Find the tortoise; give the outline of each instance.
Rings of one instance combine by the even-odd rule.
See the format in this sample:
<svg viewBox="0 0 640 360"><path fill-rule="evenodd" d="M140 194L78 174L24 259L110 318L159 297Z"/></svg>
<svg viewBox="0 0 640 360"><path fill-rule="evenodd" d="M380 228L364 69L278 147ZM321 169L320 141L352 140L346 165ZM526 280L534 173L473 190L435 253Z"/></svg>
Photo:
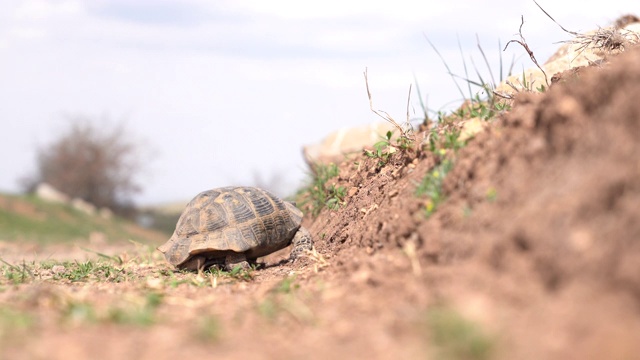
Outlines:
<svg viewBox="0 0 640 360"><path fill-rule="evenodd" d="M313 242L309 231L300 225L304 214L293 203L282 200L265 190L254 187L223 187L201 192L190 201L178 220L175 231L170 239L158 248L165 256L168 262L179 269L194 270L205 269L214 265L230 270L238 265L246 268L259 257L264 256L293 244L293 248L289 259L294 260L307 250L312 250Z"/></svg>

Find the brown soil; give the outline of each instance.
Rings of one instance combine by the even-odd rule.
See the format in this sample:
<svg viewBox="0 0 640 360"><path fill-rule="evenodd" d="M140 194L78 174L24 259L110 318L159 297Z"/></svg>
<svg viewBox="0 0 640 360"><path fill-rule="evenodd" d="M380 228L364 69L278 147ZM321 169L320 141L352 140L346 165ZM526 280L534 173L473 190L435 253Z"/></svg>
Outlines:
<svg viewBox="0 0 640 360"><path fill-rule="evenodd" d="M339 183L350 191L345 206L336 211L323 210L318 218L304 220L316 238L317 256L292 264L277 264L278 256L268 260L272 266L256 271L251 281L223 278L213 286L212 278L174 273L155 256L148 266L137 262L131 279L121 283L101 282L70 283L42 280L6 288L0 295L0 302L38 314L39 325L7 343L0 353L5 358L126 358L149 359L205 357L275 359L297 358L400 359L434 358L507 359L638 359L640 336L640 128L640 51L633 49L613 59L610 64L565 74L544 94L519 94L511 111L498 118L456 155L455 165L444 181L445 200L431 217L425 217L425 198L415 196L416 186L437 161L430 152L397 152L384 167L376 167L377 159L363 158L341 164ZM97 309L146 294L158 290L164 295L155 326L141 326L106 323L59 323L56 304L69 298L92 302ZM464 352L438 338L438 331L447 325L434 325L433 317L438 311L455 313L468 326L483 332L492 349ZM206 341L197 335L200 324L207 317L215 317L219 331ZM173 288L164 282L170 276L193 281ZM462 339L463 347L474 340Z"/></svg>

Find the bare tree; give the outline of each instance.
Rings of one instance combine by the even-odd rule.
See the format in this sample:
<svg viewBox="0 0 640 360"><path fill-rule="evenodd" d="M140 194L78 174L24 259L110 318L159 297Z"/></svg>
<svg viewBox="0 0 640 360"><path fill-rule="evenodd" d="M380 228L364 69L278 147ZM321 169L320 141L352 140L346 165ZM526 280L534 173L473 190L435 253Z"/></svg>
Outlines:
<svg viewBox="0 0 640 360"><path fill-rule="evenodd" d="M142 169L143 162L141 161L140 144L132 140L122 124L114 126L100 126L86 117L72 117L68 129L50 143L38 149L35 175L27 178L25 185L30 188L41 182L46 182L72 197L78 197L99 207L107 207L123 215L131 214L133 203L130 196L141 191L141 187L136 183L135 178Z"/></svg>

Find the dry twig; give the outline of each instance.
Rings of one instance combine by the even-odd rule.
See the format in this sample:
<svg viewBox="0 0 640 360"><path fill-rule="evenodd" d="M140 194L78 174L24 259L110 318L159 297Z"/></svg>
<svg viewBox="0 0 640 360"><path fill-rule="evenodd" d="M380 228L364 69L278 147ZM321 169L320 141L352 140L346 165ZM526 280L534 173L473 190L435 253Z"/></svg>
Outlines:
<svg viewBox="0 0 640 360"><path fill-rule="evenodd" d="M520 40L511 40L505 45L504 52L510 43L514 42L520 44L527 52L534 64L540 69L544 76L547 87L549 87L549 83L547 75L543 68L539 64L532 51L529 47L527 43L522 34L522 27L524 23L524 19L521 15L521 24L519 28L519 32Z"/></svg>
<svg viewBox="0 0 640 360"><path fill-rule="evenodd" d="M614 27L606 28L599 27L598 30L591 34L584 34L569 30L564 27L559 23L534 0L533 1L541 10L546 15L564 31L574 37L574 39L561 42L566 43L579 45L576 49L578 53L576 57L584 52L588 48L596 49L603 52L610 53L615 50L624 51L626 46L640 41L640 37L634 32L622 29L617 21ZM629 40L631 36L636 36L636 41ZM628 15L622 18L630 17ZM634 21L628 19L625 21Z"/></svg>
<svg viewBox="0 0 640 360"><path fill-rule="evenodd" d="M386 112L382 110L375 110L373 107L372 97L370 91L368 83L368 75L367 68L365 68L364 77L371 111L386 121L390 123L399 130L400 136L409 140L414 140L413 131L412 127L409 120L409 111L411 91L411 84L409 87L409 92L408 96L405 127L404 127L397 122Z"/></svg>

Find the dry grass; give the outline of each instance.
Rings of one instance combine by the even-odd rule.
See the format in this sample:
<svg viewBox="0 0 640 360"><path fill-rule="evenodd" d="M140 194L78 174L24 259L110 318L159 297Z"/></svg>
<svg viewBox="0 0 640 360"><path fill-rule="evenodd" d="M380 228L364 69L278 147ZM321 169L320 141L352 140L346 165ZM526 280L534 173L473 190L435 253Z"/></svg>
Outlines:
<svg viewBox="0 0 640 360"><path fill-rule="evenodd" d="M409 88L406 112L406 121L402 125L399 123L385 111L381 110L375 110L373 107L373 103L371 93L369 88L368 79L368 73L366 68L364 74L367 93L370 105L371 111L386 121L392 124L399 131L400 135L400 140L406 140L411 143L415 143L415 135L413 131L413 128L410 122L410 114L409 112L412 86L410 84Z"/></svg>
<svg viewBox="0 0 640 360"><path fill-rule="evenodd" d="M558 22L534 0L537 6L553 21L564 31L575 38L562 42L566 43L578 45L577 51L578 55L588 49L592 49L606 54L610 54L619 51L623 51L630 46L640 42L640 36L634 32L622 28L630 23L637 21L637 17L631 15L627 15L620 17L613 26L604 28L600 27L594 32L586 33L580 33L566 29Z"/></svg>

